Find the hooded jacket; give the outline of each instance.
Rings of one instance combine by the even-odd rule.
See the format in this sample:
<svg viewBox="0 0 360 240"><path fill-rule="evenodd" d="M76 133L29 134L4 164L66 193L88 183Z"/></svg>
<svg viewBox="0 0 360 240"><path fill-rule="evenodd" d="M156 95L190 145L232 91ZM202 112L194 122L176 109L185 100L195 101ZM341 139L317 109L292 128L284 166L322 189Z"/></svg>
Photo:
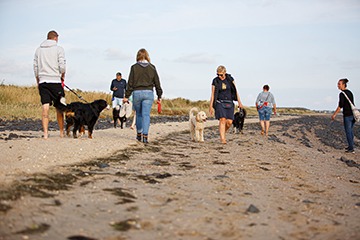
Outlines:
<svg viewBox="0 0 360 240"><path fill-rule="evenodd" d="M34 68L34 73L36 78L39 78L39 84L44 82L49 83L61 83L61 76L66 70L66 66L65 53L63 47L57 46L57 42L54 40L48 40L50 39L44 41L36 51L35 53L33 66Z"/></svg>
<svg viewBox="0 0 360 240"><path fill-rule="evenodd" d="M125 98L129 98L133 91L138 90L151 90L155 87L156 92L158 99L160 99L162 95L163 92L160 83L159 77L156 70L155 66L150 63L146 62L139 62L131 66L128 82L127 88L125 94Z"/></svg>

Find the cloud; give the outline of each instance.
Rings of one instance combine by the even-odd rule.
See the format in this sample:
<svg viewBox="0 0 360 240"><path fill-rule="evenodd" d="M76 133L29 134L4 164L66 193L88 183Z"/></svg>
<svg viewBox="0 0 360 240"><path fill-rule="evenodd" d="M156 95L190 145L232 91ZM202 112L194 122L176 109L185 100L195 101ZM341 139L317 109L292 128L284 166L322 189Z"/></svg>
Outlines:
<svg viewBox="0 0 360 240"><path fill-rule="evenodd" d="M32 71L32 62L28 63L21 62L12 60L13 59L0 59L0 72L1 74L10 75L14 74L24 76L24 72Z"/></svg>
<svg viewBox="0 0 360 240"><path fill-rule="evenodd" d="M105 50L105 59L108 60L126 60L131 60L132 58L131 56L125 53L118 49L114 48L109 48Z"/></svg>
<svg viewBox="0 0 360 240"><path fill-rule="evenodd" d="M216 63L216 56L214 55L210 55L206 53L193 53L195 54L191 54L174 59L174 62L186 63L190 63L211 64Z"/></svg>

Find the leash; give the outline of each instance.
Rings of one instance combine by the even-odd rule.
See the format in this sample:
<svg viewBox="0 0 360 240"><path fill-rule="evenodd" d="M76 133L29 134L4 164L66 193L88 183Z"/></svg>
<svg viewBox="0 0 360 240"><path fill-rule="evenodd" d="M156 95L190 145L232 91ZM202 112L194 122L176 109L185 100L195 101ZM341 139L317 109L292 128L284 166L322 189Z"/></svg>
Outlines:
<svg viewBox="0 0 360 240"><path fill-rule="evenodd" d="M70 91L76 95L79 99L84 101L85 103L89 104L90 108L95 115L98 115L96 111L95 111L90 103L84 99L81 95L77 94L74 90L69 87L64 83L64 86ZM99 114L100 116L100 113Z"/></svg>
<svg viewBox="0 0 360 240"><path fill-rule="evenodd" d="M85 101L83 102L89 103L89 102L85 100L82 96L78 94L72 89L65 84L63 85L70 91L76 95L79 99Z"/></svg>

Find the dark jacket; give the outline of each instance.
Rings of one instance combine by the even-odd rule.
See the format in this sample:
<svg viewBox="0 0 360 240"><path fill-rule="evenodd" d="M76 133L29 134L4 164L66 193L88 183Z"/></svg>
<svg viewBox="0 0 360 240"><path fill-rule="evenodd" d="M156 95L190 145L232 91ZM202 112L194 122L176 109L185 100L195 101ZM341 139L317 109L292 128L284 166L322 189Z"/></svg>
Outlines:
<svg viewBox="0 0 360 240"><path fill-rule="evenodd" d="M127 84L125 79L121 79L119 82L117 79L113 79L111 83L110 90L113 91L113 97L122 98L124 98L126 87ZM115 87L117 87L117 90L115 91L112 89Z"/></svg>
<svg viewBox="0 0 360 240"><path fill-rule="evenodd" d="M227 81L230 83L231 91L232 100L234 101L238 101L237 98L237 92L233 77L229 74L226 74L226 79L223 81ZM214 77L213 83L215 87L214 98L213 104L213 108L215 108L216 102L217 99L218 101L218 97L219 91L221 87L222 80L218 77L216 77L215 79Z"/></svg>
<svg viewBox="0 0 360 240"><path fill-rule="evenodd" d="M131 66L129 77L128 80L128 86L125 93L125 98L129 98L133 91L138 90L151 90L155 87L156 92L158 99L160 99L163 93L160 82L155 66L150 63L137 63Z"/></svg>

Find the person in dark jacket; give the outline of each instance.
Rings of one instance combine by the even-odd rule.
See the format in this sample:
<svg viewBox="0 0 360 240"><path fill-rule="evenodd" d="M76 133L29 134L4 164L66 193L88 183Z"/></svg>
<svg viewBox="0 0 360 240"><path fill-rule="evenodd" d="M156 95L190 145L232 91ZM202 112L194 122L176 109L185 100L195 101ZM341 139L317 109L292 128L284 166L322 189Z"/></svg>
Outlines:
<svg viewBox="0 0 360 240"><path fill-rule="evenodd" d="M234 117L234 105L233 101L237 101L240 108L243 108L239 95L236 89L235 82L231 75L226 73L226 68L223 66L219 66L217 69L217 77L213 79L209 111L212 116L215 108L215 116L219 121L219 129L220 139L221 143L226 144L226 133L232 124Z"/></svg>
<svg viewBox="0 0 360 240"><path fill-rule="evenodd" d="M117 120L120 125L120 120L119 116L120 108L122 107L123 99L125 95L125 91L127 86L126 80L122 78L122 74L119 72L116 73L116 78L112 80L110 87L110 90L114 93L112 94L112 98L113 118L115 128L116 126L116 122Z"/></svg>
<svg viewBox="0 0 360 240"><path fill-rule="evenodd" d="M145 49L141 49L137 52L136 63L131 66L130 72L128 80L128 86L125 93L125 97L123 100L125 103L132 94L133 96L133 106L136 112L136 127L137 135L136 137L138 141L142 141L144 143L148 143L148 136L150 124L150 114L152 105L154 101L154 95L153 90L155 87L157 98L157 102L160 103L163 91L162 90L158 74L156 69L154 65L150 63L150 58L148 53Z"/></svg>
<svg viewBox="0 0 360 240"><path fill-rule="evenodd" d="M121 106L123 102L123 99L125 95L125 91L127 86L126 80L122 78L122 76L120 72L117 72L116 75L116 79L113 79L110 86L110 90L113 92L112 97L112 106L114 109L117 105Z"/></svg>
<svg viewBox="0 0 360 240"><path fill-rule="evenodd" d="M344 127L348 144L348 146L345 150L345 151L350 153L354 153L354 138L353 127L355 123L355 121L351 107L351 106L344 94L346 94L350 100L354 105L354 99L353 95L351 91L347 89L347 84L349 80L345 78L346 79L340 79L338 82L338 88L341 92L339 94L339 101L338 106L335 111L331 118L334 120L336 116L340 111L342 108L343 110L343 119Z"/></svg>

